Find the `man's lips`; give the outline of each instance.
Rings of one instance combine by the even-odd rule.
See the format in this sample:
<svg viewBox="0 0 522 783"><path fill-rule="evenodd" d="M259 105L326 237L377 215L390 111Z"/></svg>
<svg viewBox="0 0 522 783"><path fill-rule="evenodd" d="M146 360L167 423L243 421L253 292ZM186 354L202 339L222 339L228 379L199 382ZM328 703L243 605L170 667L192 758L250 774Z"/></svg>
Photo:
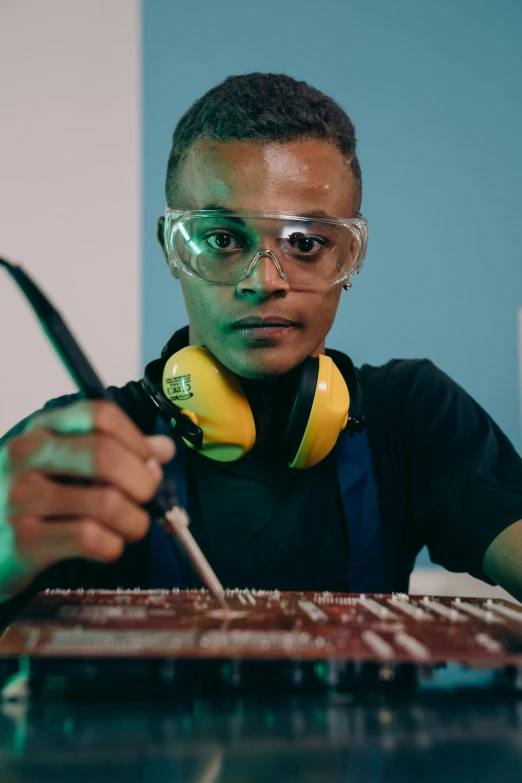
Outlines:
<svg viewBox="0 0 522 783"><path fill-rule="evenodd" d="M233 329L253 329L276 328L281 328L285 327L296 326L296 322L280 317L245 317L231 324Z"/></svg>
<svg viewBox="0 0 522 783"><path fill-rule="evenodd" d="M266 344L267 339L269 341L280 338L289 333L292 328L298 327L298 323L282 317L276 316L259 317L251 316L245 317L233 323L232 330L245 339L249 339L261 344Z"/></svg>

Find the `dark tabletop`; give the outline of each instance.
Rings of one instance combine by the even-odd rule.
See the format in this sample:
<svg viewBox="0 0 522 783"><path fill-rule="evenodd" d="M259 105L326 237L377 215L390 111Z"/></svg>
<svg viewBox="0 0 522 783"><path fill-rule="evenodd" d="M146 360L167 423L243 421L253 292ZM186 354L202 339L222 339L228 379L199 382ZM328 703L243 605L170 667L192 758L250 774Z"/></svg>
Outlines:
<svg viewBox="0 0 522 783"><path fill-rule="evenodd" d="M475 672L463 679L459 673L444 669L432 680L403 693L322 693L318 694L238 693L211 697L137 698L132 685L117 697L89 698L88 693L77 699L50 697L3 703L0 708L0 783L115 783L120 780L129 783L268 783L333 781L375 783L433 783L440 781L470 783L522 781L522 699L515 690L499 688L488 673Z"/></svg>

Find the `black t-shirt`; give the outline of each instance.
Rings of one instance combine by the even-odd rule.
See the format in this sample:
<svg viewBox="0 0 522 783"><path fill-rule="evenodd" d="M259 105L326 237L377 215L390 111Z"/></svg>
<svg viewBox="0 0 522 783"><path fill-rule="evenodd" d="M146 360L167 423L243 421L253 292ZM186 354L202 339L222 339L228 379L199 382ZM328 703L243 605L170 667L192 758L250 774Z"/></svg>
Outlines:
<svg viewBox="0 0 522 783"><path fill-rule="evenodd" d="M425 544L433 561L453 571L467 572L490 583L482 568L482 560L489 545L502 530L522 518L522 461L505 435L477 403L460 387L428 360L393 360L382 366L363 365L358 372L363 395L363 406L376 481L385 547L390 563L392 590L406 591L416 555ZM74 560L54 567L37 581L32 590L44 586L147 587L147 540L128 546L124 555L116 564L100 565ZM156 411L137 383L131 382L121 389L111 388L117 401L145 432L153 432ZM212 468L211 495L201 497L206 528L212 525L210 505L226 503L227 481L225 469ZM318 480L312 502L323 509L332 497L331 458L317 472L318 476L328 473L325 481ZM210 541L209 556L215 558L218 571L229 567L230 559L219 550L215 538ZM331 502L331 536L339 535L339 504ZM200 467L195 470L195 483L201 487L210 476ZM252 548L260 577L264 578L262 553ZM52 401L47 405L58 406L74 401L74 395ZM299 528L299 518L288 520L288 530ZM276 528L266 542L277 540ZM23 422L8 435L22 430ZM290 513L299 514L297 502ZM267 491L264 483L259 489L262 494ZM224 476L216 481L219 470Z"/></svg>
<svg viewBox="0 0 522 783"><path fill-rule="evenodd" d="M258 589L347 591L348 535L333 452L318 465L306 470L291 470L282 460L262 454L248 454L236 463L217 463L195 452L189 452L188 493L199 506L198 513L193 516L192 531L224 587L249 587ZM184 576L189 586L200 584L186 568Z"/></svg>

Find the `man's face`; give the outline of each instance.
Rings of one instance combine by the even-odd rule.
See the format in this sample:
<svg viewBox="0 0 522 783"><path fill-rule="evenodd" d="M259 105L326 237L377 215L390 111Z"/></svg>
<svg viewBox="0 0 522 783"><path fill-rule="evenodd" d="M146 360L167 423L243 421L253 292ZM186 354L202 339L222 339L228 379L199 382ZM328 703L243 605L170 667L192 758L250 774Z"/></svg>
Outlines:
<svg viewBox="0 0 522 783"><path fill-rule="evenodd" d="M341 285L321 285L314 291L296 291L280 276L272 259L263 255L250 275L235 286L222 286L200 281L175 268L170 271L180 280L189 319L190 344L206 346L217 359L234 373L245 378L265 378L286 373L309 357L324 352L325 338L334 321L342 289ZM284 211L295 214L324 210L329 216L354 217L353 183L349 168L339 150L327 140L305 139L291 142L279 143L197 141L191 148L182 166L172 208L182 210L202 209L209 204L235 210ZM291 326L269 331L240 329L233 324L244 317L280 318L292 322ZM158 237L163 247L163 222L159 220ZM274 251L284 270L286 260Z"/></svg>

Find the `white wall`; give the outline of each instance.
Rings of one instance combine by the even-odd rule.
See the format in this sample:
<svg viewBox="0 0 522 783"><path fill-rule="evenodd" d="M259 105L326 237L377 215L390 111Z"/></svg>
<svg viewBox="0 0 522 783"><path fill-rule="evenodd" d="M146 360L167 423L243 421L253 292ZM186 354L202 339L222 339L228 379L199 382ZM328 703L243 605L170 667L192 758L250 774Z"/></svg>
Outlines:
<svg viewBox="0 0 522 783"><path fill-rule="evenodd" d="M138 0L2 0L0 10L0 255L23 264L44 287L83 345L106 382L120 384L137 376L139 371L141 215L140 148L141 104L140 17ZM72 381L66 376L30 310L6 274L0 271L0 434L51 397L73 390Z"/></svg>

